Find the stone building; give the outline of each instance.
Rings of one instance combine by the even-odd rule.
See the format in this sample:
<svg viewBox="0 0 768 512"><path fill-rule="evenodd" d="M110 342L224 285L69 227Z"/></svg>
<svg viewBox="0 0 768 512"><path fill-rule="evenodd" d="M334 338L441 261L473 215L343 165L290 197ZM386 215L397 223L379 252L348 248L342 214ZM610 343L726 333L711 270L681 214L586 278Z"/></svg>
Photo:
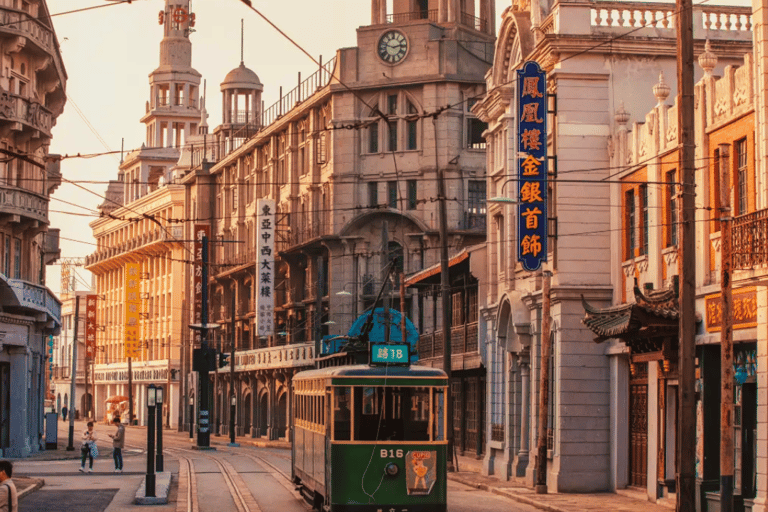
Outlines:
<svg viewBox="0 0 768 512"><path fill-rule="evenodd" d="M43 407L47 384L45 376L48 335L57 334L61 321L60 302L44 284L45 266L59 258L58 230L49 229L48 207L50 195L61 184L60 163L48 153L52 129L66 102L66 75L56 37L46 2L1 0L0 7L3 22L0 27L0 151L4 153L0 167L0 214L3 218L0 224L0 395L0 455L4 457L24 457L40 449L44 430Z"/></svg>
<svg viewBox="0 0 768 512"><path fill-rule="evenodd" d="M488 124L488 195L518 199L518 161L527 156L518 150L518 89L516 73L526 61L537 61L545 72L549 97L547 108L547 198L548 250L545 268L552 272L550 295L552 351L547 436L547 483L551 492L586 492L636 486L657 486L644 474L631 481L624 466L628 450L625 420L614 415L621 402L629 398L628 389L615 394L616 365L629 372L625 352L614 353L611 345L594 343L594 334L583 323L582 295L595 309L619 304L631 297L616 281L621 269L616 242L619 214L610 208L620 201L620 186L614 182L628 164L615 158L617 122L639 121L658 101L651 92L662 76L676 77L673 7L650 3L612 4L588 1L579 3L555 3L547 8L538 3L516 2L504 12L492 70L487 74L488 95L473 110ZM518 261L518 206L495 202L488 207L488 295L481 298L481 313L488 327L484 337L488 352L487 445L484 470L503 478L518 478L532 486L537 441L542 320L542 273L526 271ZM718 50L717 72L740 61L751 46L750 9L709 5L694 8L696 54L702 54L707 37ZM659 96L674 95L674 86L662 84L655 91ZM667 126L652 131L655 139L667 135ZM620 119L613 114L623 109L630 113ZM640 160L652 156L645 145ZM697 80L705 74L698 68Z"/></svg>
<svg viewBox="0 0 768 512"><path fill-rule="evenodd" d="M760 234L766 227L766 127L764 115L768 82L761 61L768 51L768 43L761 31L766 23L766 2L754 3L754 51L745 54L740 64L719 68L724 54L730 54L731 48L725 41L709 40L697 57L703 75L695 85L696 205L696 387L697 391L696 470L697 510L719 510L722 293L721 280L723 217L732 217L732 313L734 414L733 418L735 510L765 511L768 499L765 394L768 357L765 310L768 305L765 283L765 264L768 259L768 247ZM611 359L612 453L630 453L629 459L613 456L618 484L643 485L650 500L674 494L675 414L677 403L677 327L679 315L673 286L680 273L678 239L680 162L676 101L666 104L669 89L658 85L653 90L659 103L632 123L629 110L620 109L616 112L610 165L621 168L611 195L611 245L618 257L611 261L611 278L615 292L612 308L595 308L586 303L584 322L604 343ZM671 299L652 314L628 321L629 311L647 307L643 295ZM660 330L658 316L664 317L671 330ZM731 212L722 212L726 192ZM743 23L747 12L735 20Z"/></svg>
<svg viewBox="0 0 768 512"><path fill-rule="evenodd" d="M76 297L80 297L80 322L78 326L78 345L76 351L77 360L76 369L75 410L86 411L85 368L85 339L83 335L85 327L84 317L85 297L90 291L76 291L71 293L65 292L60 295L61 305L61 327L60 332L54 339L52 382L51 390L54 395L54 408L61 415L62 406L66 406L69 411L71 404L71 374L74 343L75 317L75 307ZM93 396L92 387L89 396Z"/></svg>
<svg viewBox="0 0 768 512"><path fill-rule="evenodd" d="M489 66L495 32L493 2L488 0L473 2L395 1L393 13L387 13L387 1L372 0L372 23L357 30L357 46L341 50L273 105L261 112L258 99L263 87L254 73L241 65L222 84L225 118L216 140L225 141L229 134L244 129L252 113L258 121L258 132L233 150L222 141L219 161L209 169L201 163L183 179L189 188L187 218L212 219L211 319L221 325L215 342L219 349L229 353L233 339L237 350L234 384L226 366L215 378L216 423L227 423L230 393L236 394L238 431L275 438L285 436L291 410L290 381L294 372L311 366L322 335L345 334L356 317L371 306L382 284L382 269L391 263L408 275L438 262L439 246L437 213L436 164L446 171L449 245L452 254L484 240L484 226L475 223L485 201L485 144L480 135L485 127L469 109L475 97L484 91L483 77ZM255 202L262 197L276 201L275 313L272 334L259 337L254 306L260 278L255 252L259 215ZM406 293L405 308L417 325L431 321L432 310L420 309L413 292ZM397 293L389 293L393 309L400 307Z"/></svg>
<svg viewBox="0 0 768 512"><path fill-rule="evenodd" d="M146 140L140 149L130 152L120 164L117 180L110 182L105 200L99 207L102 217L90 224L97 244L97 250L86 259L86 268L94 274L95 293L99 296L97 316L99 328L94 374L96 385L95 401L97 418L104 417L106 400L114 396L132 396L135 414L140 424L146 420L146 386L153 383L165 389L165 423L176 427L180 408L179 382L181 345L188 337L188 326L183 299L185 267L192 251L182 243L183 227L178 221L184 217L184 187L176 183L172 169L178 162L182 147L190 136L197 133L201 115L198 100L201 75L191 67L191 56L189 0L166 0L162 17L163 37L160 43L159 65L149 76L149 97L141 122L146 125ZM138 343L133 357L128 357L125 334L126 314L126 268L127 264L138 264L140 281L140 314ZM128 389L128 371L132 373L133 390Z"/></svg>

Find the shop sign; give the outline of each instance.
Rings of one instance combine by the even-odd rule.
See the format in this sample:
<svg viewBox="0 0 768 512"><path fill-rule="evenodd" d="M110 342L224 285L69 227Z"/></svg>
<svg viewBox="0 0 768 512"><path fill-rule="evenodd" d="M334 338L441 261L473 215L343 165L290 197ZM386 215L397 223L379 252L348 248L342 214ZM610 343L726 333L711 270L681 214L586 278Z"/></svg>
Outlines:
<svg viewBox="0 0 768 512"><path fill-rule="evenodd" d="M203 238L207 238L210 248L210 226L203 224L196 224L194 227L194 238L193 279L193 288L194 292L193 301L193 314L194 318L192 323L198 325L202 325L203 287ZM193 344L198 347L201 343L201 330L193 330Z"/></svg>
<svg viewBox="0 0 768 512"><path fill-rule="evenodd" d="M755 288L746 288L732 291L732 307L733 329L741 329L757 327L757 296ZM706 318L706 329L710 332L720 332L722 323L722 297L720 293L709 295L705 297Z"/></svg>
<svg viewBox="0 0 768 512"><path fill-rule="evenodd" d="M125 358L138 358L140 355L140 342L139 337L140 327L139 323L141 310L140 285L141 280L140 269L140 264L136 263L127 263L124 270L125 274L125 317L124 330Z"/></svg>
<svg viewBox="0 0 768 512"><path fill-rule="evenodd" d="M97 295L93 294L86 295L85 337L86 343L86 357L92 360L95 356L96 349L97 315Z"/></svg>
<svg viewBox="0 0 768 512"><path fill-rule="evenodd" d="M274 310L274 283L275 261L274 249L275 231L275 201L268 199L258 199L257 204L257 251L256 274L258 281L255 287L256 293L256 329L259 336L268 336L273 334Z"/></svg>

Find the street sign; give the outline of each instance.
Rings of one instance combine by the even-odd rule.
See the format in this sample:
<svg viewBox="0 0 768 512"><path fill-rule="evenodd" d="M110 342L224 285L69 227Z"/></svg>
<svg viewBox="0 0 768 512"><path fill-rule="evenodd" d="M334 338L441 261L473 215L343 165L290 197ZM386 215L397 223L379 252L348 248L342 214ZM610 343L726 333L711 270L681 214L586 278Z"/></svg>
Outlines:
<svg viewBox="0 0 768 512"><path fill-rule="evenodd" d="M371 348L370 365L398 365L409 366L409 345L405 343L387 344L381 343L371 343Z"/></svg>

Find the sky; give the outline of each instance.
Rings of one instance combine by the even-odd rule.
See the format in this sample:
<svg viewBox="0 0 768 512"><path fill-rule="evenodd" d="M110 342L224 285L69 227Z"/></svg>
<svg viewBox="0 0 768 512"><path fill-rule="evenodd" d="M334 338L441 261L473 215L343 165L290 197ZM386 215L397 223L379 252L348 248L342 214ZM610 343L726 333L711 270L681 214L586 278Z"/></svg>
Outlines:
<svg viewBox="0 0 768 512"><path fill-rule="evenodd" d="M145 140L145 126L139 122L149 96L148 74L158 66L162 28L158 23L158 14L164 7L164 0L135 0L131 3L114 4L107 0L47 0L68 77L66 86L68 101L54 128L50 152L65 155L88 154L120 150L123 139L126 151L140 146ZM221 122L220 83L228 72L240 64L240 26L242 18L245 24L244 63L257 74L264 85L263 99L267 108L278 99L281 85L286 92L296 86L299 72L307 78L317 66L305 55L239 0L191 0L191 10L196 13L196 31L191 35L193 67L207 80L207 105L211 129ZM327 61L335 55L335 49L356 46L356 28L370 23L371 5L368 0L253 0L253 5L310 53ZM92 158L73 158L62 160L61 169L64 178L80 185L63 183L50 199L51 227L61 229L61 258L86 256L96 249L88 223L98 218L96 208L102 202L107 180L117 178L119 154ZM60 289L60 265L48 267L46 283L57 294ZM82 290L91 283L90 273L81 268L77 272L77 289ZM512 4L512 0L496 0L497 30L504 10ZM713 0L713 4L749 5L749 0ZM95 6L105 7L70 14L55 14Z"/></svg>
<svg viewBox="0 0 768 512"><path fill-rule="evenodd" d="M158 66L162 28L158 22L158 12L164 8L164 0L135 0L130 4L112 4L107 0L47 0L68 77L66 87L68 101L54 128L50 152L65 155L89 154L120 150L123 139L126 151L140 146L145 140L145 126L139 122L149 96L148 74ZM245 28L244 63L259 76L264 86L263 99L267 108L278 99L280 85L288 92L297 84L299 71L305 78L317 68L309 58L238 0L191 0L191 9L196 15L195 33L191 34L193 67L207 80L207 107L211 129L221 122L220 83L228 72L240 64L240 25L243 18ZM370 23L371 6L368 0L253 0L253 5L310 53L327 61L335 55L336 49L356 45L356 28ZM64 178L78 183L82 188L65 182L54 193L50 202L51 227L61 229L61 258L81 257L92 253L95 247L89 223L97 218L96 209L106 188L106 181L117 178L119 159L118 154L93 158L74 158L62 160L61 169ZM46 285L57 294L60 290L60 265L52 265L47 272ZM81 268L77 272L77 290L84 290L91 280L90 273ZM501 14L512 0L497 0L497 29ZM98 5L106 7L71 14L55 14Z"/></svg>

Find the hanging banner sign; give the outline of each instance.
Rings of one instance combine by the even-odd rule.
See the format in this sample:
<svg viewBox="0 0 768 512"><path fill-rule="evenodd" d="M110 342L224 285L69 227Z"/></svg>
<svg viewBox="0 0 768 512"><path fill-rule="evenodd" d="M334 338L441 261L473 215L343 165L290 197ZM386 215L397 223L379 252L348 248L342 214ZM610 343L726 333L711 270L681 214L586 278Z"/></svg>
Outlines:
<svg viewBox="0 0 768 512"><path fill-rule="evenodd" d="M96 349L97 313L97 295L93 294L86 295L85 337L86 343L86 354L87 358L93 359L95 355Z"/></svg>
<svg viewBox="0 0 768 512"><path fill-rule="evenodd" d="M125 358L138 358L141 354L139 337L140 333L140 327L139 322L141 309L140 288L141 277L140 272L140 264L136 263L127 263L124 270L125 274L125 313L124 334Z"/></svg>
<svg viewBox="0 0 768 512"><path fill-rule="evenodd" d="M547 260L547 180L548 176L547 143L547 107L546 74L535 61L528 61L517 71L518 81L518 115L517 130L518 142L517 146L518 162L518 259L526 270L533 271L541 268L541 263Z"/></svg>
<svg viewBox="0 0 768 512"><path fill-rule="evenodd" d="M210 248L210 226L203 224L196 224L194 227L194 252L193 275L193 324L202 325L203 287L203 246L202 242L203 238L208 239ZM193 344L199 347L201 343L201 330L193 330Z"/></svg>
<svg viewBox="0 0 768 512"><path fill-rule="evenodd" d="M268 336L273 334L274 312L274 284L275 262L274 248L275 232L275 200L259 199L257 203L257 258L256 273L258 280L256 287L256 328L259 336Z"/></svg>

